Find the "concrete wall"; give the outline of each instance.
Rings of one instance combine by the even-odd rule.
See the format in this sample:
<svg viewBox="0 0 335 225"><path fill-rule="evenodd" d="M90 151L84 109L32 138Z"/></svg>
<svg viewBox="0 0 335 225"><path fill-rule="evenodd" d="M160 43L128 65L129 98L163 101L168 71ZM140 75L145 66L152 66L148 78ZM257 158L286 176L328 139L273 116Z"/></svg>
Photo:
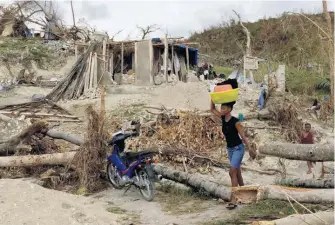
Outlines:
<svg viewBox="0 0 335 225"><path fill-rule="evenodd" d="M278 91L285 92L285 83L286 85L285 78L285 65L279 65L278 70L276 72L276 78L278 87Z"/></svg>
<svg viewBox="0 0 335 225"><path fill-rule="evenodd" d="M136 84L139 85L149 85L153 84L152 72L153 60L152 61L153 55L153 49L151 40L147 40L149 41L145 41L137 42L135 44L135 66Z"/></svg>

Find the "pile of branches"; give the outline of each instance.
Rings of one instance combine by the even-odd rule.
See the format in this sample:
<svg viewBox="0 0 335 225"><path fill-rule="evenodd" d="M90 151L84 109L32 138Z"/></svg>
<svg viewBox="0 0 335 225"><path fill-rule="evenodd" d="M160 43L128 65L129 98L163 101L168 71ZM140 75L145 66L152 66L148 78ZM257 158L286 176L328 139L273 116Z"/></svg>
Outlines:
<svg viewBox="0 0 335 225"><path fill-rule="evenodd" d="M97 190L102 186L100 177L100 172L103 168L105 157L106 159L107 147L108 133L104 129L104 121L95 110L93 110L92 106L89 106L86 111L88 119L88 131L86 135L84 144L81 147L79 152L75 156L73 162L79 177L80 186L89 192L93 192Z"/></svg>
<svg viewBox="0 0 335 225"><path fill-rule="evenodd" d="M189 111L181 112L169 112L165 111L158 114L155 120L142 124L141 129L141 134L138 138L128 141L129 145L128 148L134 150L148 148L162 149L166 147L185 150L189 152L199 153L203 153L205 154L218 147L222 148L225 145L224 140L217 122L209 116L203 116L196 112ZM114 131L121 128L117 125L121 122L114 119L109 127L114 129Z"/></svg>
<svg viewBox="0 0 335 225"><path fill-rule="evenodd" d="M267 107L275 122L282 126L285 137L288 141L299 142L303 128L303 122L301 118L298 113L297 104L294 100L294 96L286 94L286 96L282 95L277 95L270 97L267 103Z"/></svg>

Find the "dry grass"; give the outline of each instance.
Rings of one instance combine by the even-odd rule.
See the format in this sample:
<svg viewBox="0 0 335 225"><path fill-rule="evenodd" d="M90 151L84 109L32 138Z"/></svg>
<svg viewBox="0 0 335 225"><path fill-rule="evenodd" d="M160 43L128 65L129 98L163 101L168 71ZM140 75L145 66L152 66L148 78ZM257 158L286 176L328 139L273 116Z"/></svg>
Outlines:
<svg viewBox="0 0 335 225"><path fill-rule="evenodd" d="M88 126L86 138L85 142L78 153L75 156L73 162L77 172L79 176L79 180L81 189L83 188L89 192L93 192L101 188L102 185L100 177L100 171L102 168L104 160L106 156L107 147L106 142L108 138L108 134L104 130L104 121L100 117L98 113L90 106L89 106L86 111L88 119Z"/></svg>

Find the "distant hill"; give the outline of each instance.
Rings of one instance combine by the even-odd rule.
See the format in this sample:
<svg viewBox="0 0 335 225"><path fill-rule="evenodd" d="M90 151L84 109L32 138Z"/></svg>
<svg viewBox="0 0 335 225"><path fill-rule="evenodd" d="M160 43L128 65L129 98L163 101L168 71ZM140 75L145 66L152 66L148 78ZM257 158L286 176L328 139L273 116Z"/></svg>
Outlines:
<svg viewBox="0 0 335 225"><path fill-rule="evenodd" d="M244 23L251 33L251 37L252 55L267 59L273 62L281 62L287 65L299 68L307 67L308 63L315 64L321 64L325 69L329 66L327 49L326 44L326 40L322 40L325 36L318 28L305 18L299 15L290 15L284 14L278 18L262 19L253 23ZM195 41L200 43L200 52L210 56L210 61L216 65L225 66L230 66L232 61L243 57L243 52L245 48L246 37L242 29L237 20L230 20L232 21L222 23L221 25L213 26L200 32L196 32L191 35L190 41ZM306 14L309 18L317 23L321 28L326 29L326 20L322 14ZM334 13L331 12L332 23L334 27Z"/></svg>

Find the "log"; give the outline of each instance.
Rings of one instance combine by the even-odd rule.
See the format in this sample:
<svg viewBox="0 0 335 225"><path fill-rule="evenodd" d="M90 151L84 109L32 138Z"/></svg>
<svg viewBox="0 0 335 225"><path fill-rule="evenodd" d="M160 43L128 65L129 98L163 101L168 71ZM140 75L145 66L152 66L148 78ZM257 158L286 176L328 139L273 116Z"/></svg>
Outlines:
<svg viewBox="0 0 335 225"><path fill-rule="evenodd" d="M292 178L284 178L286 179L282 179L276 183L278 184L286 186L302 187L309 188L334 188L334 180L333 178L325 179L310 179Z"/></svg>
<svg viewBox="0 0 335 225"><path fill-rule="evenodd" d="M14 156L12 156L0 157L0 167L29 167L45 165L66 165L70 162L71 162L77 152L68 152L64 153L58 153L50 154L36 155Z"/></svg>
<svg viewBox="0 0 335 225"><path fill-rule="evenodd" d="M23 115L27 117L54 117L67 118L78 119L78 117L76 116L60 114L41 113L25 112L7 111L0 111L0 114L9 115ZM10 118L9 116L8 118Z"/></svg>
<svg viewBox="0 0 335 225"><path fill-rule="evenodd" d="M231 199L231 193L232 195L231 189L222 185L205 179L196 174L192 174L179 171L173 170L169 168L157 165L154 168L155 172L161 175L165 178L171 180L190 186L194 188L201 188L203 189L214 196L218 197L224 200L230 201Z"/></svg>
<svg viewBox="0 0 335 225"><path fill-rule="evenodd" d="M317 144L301 144L279 143L274 143L268 142L270 143L260 144L259 147L259 153L264 154L275 156L283 158L295 160L312 161L316 162L327 161L334 161L334 145L332 144L321 145Z"/></svg>
<svg viewBox="0 0 335 225"><path fill-rule="evenodd" d="M271 221L256 221L251 224L254 225L285 225L289 224L300 225L304 225L308 224L315 225L324 225L326 224L322 221L323 220L328 224L334 224L334 211L320 211L322 212L317 212L313 214L297 214L291 215L287 217ZM320 218L322 218L322 220L319 219Z"/></svg>
<svg viewBox="0 0 335 225"><path fill-rule="evenodd" d="M287 201L287 197L286 193L290 196L292 197L299 202L306 203L311 203L316 204L323 203L327 203L331 204L334 203L334 189L319 189L303 188L287 187L275 185L266 185L268 186L263 186L259 187L258 194L258 200L267 199L271 199L282 200Z"/></svg>
<svg viewBox="0 0 335 225"><path fill-rule="evenodd" d="M81 137L59 131L53 130L48 130L46 133L46 135L55 139L62 139L64 140L72 143L79 146L83 144L84 143L84 139Z"/></svg>

